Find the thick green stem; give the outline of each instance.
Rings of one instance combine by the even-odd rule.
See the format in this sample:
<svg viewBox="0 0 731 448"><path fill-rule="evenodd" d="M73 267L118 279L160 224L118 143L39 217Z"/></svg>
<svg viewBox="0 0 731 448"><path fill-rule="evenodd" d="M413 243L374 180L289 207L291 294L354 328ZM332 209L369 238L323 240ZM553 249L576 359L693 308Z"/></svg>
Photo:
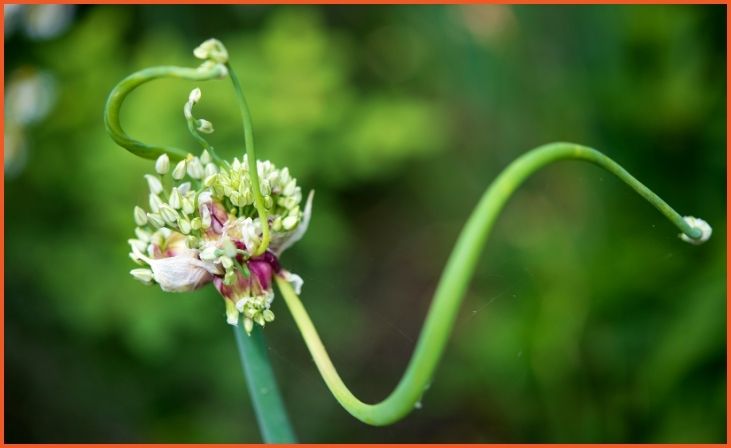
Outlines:
<svg viewBox="0 0 731 448"><path fill-rule="evenodd" d="M367 404L356 398L343 382L332 363L316 330L301 301L287 281L278 276L276 281L323 379L339 403L356 418L371 425L387 425L404 417L416 406L429 384L455 322L458 310L494 222L508 199L524 180L539 169L559 160L584 160L602 167L618 177L653 205L688 237L695 240L701 238L701 230L691 226L666 203L616 163L596 150L570 143L553 143L535 149L518 158L501 173L484 194L463 229L445 267L436 290L412 357L402 378L391 394L381 402L374 404Z"/></svg>
<svg viewBox="0 0 731 448"><path fill-rule="evenodd" d="M251 335L247 335L241 324L234 327L234 331L242 366L262 437L264 443L295 443L296 439L287 415L267 353L266 342L261 328L254 328Z"/></svg>

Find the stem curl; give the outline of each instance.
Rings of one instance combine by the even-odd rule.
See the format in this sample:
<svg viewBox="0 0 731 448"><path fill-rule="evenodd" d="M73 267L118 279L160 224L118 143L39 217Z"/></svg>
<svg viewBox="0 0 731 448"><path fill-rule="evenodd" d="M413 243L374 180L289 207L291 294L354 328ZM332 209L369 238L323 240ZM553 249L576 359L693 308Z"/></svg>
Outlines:
<svg viewBox="0 0 731 448"><path fill-rule="evenodd" d="M378 426L391 424L406 416L417 404L430 383L433 374L444 350L455 321L459 308L484 246L494 223L507 200L526 178L541 168L560 160L583 160L602 167L619 178L654 206L688 238L699 242L703 236L701 229L692 226L664 201L615 162L594 149L570 143L551 143L532 150L520 157L508 166L487 189L469 218L460 234L443 271L414 351L404 374L392 393L378 404L368 404L358 399L346 386L337 372L304 306L291 286L284 278L277 276L276 281L321 375L337 401L354 417L367 424Z"/></svg>
<svg viewBox="0 0 731 448"><path fill-rule="evenodd" d="M155 159L165 153L173 160L184 159L190 152L173 146L149 145L130 137L123 129L120 122L120 110L125 99L134 89L147 82L166 77L198 81L202 81L225 78L228 74L231 79L242 116L245 148L254 199L254 204L262 224L262 240L252 255L257 257L267 250L271 238L268 222L268 214L261 191L254 146L251 115L238 78L229 63L214 63L214 61L208 61L197 68L189 68L173 66L163 66L147 68L131 74L116 85L108 97L104 113L104 120L106 131L115 142L137 156L148 159ZM199 137L197 140L206 148L210 148L207 142ZM219 158L212 150L208 151L217 159ZM197 133L192 127L191 131L196 137Z"/></svg>
<svg viewBox="0 0 731 448"><path fill-rule="evenodd" d="M184 159L190 151L170 146L158 145L149 145L132 138L123 130L120 121L120 110L123 102L132 91L144 83L161 78L176 78L197 81L203 81L224 78L227 74L225 66L218 64L210 64L195 68L189 68L173 66L165 66L153 67L141 70L130 75L117 84L111 92L107 100L104 113L104 120L106 131L115 142L137 156L148 159L155 159L164 153L174 160Z"/></svg>

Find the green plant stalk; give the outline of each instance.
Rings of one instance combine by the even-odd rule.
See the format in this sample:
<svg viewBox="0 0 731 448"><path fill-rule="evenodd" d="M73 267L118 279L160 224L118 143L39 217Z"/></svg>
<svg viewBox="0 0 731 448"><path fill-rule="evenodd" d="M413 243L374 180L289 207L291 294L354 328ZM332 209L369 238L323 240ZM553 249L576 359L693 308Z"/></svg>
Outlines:
<svg viewBox="0 0 731 448"><path fill-rule="evenodd" d="M265 206L261 192L253 138L253 128L250 111L238 79L231 65L228 62L226 65L235 91L241 114L243 123L245 142L245 147L254 198L255 205L262 225L262 240L259 246L252 255L255 256L260 255L265 252L268 247L270 239L270 233L269 226L264 224L268 222L268 212Z"/></svg>
<svg viewBox="0 0 731 448"><path fill-rule="evenodd" d="M129 137L122 128L120 121L120 112L122 104L129 93L144 83L161 78L176 78L197 81L203 81L222 78L226 76L226 68L219 64L206 69L169 66L152 67L135 72L124 79L113 88L107 100L104 113L104 120L106 131L115 142L137 156L148 159L155 159L163 154L168 154L171 159L178 160L185 158L189 153L189 151L171 146L149 145Z"/></svg>
<svg viewBox="0 0 731 448"><path fill-rule="evenodd" d="M280 276L276 276L276 281L321 375L329 389L340 404L356 418L365 423L378 426L391 424L406 416L419 402L431 381L434 372L443 352L454 324L459 308L486 241L495 221L507 200L526 178L541 168L560 160L583 160L600 166L618 177L654 206L687 236L698 240L702 233L700 229L693 228L665 202L612 160L594 149L570 143L552 143L537 148L523 155L506 168L487 189L466 223L449 258L442 274L413 354L404 374L393 392L381 402L374 404L363 403L348 389L338 374L314 326L301 301L288 282Z"/></svg>
<svg viewBox="0 0 731 448"><path fill-rule="evenodd" d="M295 443L296 439L286 412L268 356L266 342L261 328L254 328L251 335L247 335L241 324L234 327L234 331L242 366L262 437L264 443Z"/></svg>

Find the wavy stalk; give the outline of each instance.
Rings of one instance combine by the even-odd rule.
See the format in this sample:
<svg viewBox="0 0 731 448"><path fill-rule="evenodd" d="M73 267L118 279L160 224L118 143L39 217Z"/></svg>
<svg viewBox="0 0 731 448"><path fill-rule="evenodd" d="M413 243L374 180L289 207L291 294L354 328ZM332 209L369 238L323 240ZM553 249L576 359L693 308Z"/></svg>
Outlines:
<svg viewBox="0 0 731 448"><path fill-rule="evenodd" d="M376 404L363 403L347 387L338 374L308 314L299 298L287 281L277 275L276 281L321 375L337 401L353 416L365 423L378 426L391 424L406 416L416 405L430 383L433 374L443 352L457 315L458 310L488 236L497 217L508 199L524 180L539 169L559 160L584 160L599 166L614 174L638 193L656 208L688 237L694 240L701 240L702 230L691 226L665 202L615 162L594 149L570 143L553 143L536 148L517 159L502 172L485 192L461 232L443 271L414 351L404 374L396 387L388 397Z"/></svg>
<svg viewBox="0 0 731 448"><path fill-rule="evenodd" d="M104 120L106 131L115 142L137 156L148 159L154 159L163 154L168 154L172 160L184 159L190 151L170 146L156 145L149 145L132 138L123 130L120 121L120 112L122 104L126 98L134 89L147 82L161 78L176 78L197 81L203 81L222 78L226 76L226 69L223 65L217 64L208 67L190 68L171 66L163 66L147 68L134 73L124 79L114 87L107 100L104 113Z"/></svg>

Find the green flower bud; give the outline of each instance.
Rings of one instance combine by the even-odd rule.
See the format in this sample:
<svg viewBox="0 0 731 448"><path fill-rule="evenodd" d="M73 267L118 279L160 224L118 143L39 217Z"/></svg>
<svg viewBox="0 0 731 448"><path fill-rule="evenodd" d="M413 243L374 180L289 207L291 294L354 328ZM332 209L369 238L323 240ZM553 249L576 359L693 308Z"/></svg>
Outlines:
<svg viewBox="0 0 731 448"><path fill-rule="evenodd" d="M226 273L224 277L224 284L228 286L232 285L236 279L236 275L235 271L232 270L227 272Z"/></svg>
<svg viewBox="0 0 731 448"><path fill-rule="evenodd" d="M249 334L250 334L253 329L253 322L251 318L245 317L244 320L244 328L248 335Z"/></svg>
<svg viewBox="0 0 731 448"><path fill-rule="evenodd" d="M261 313L257 313L254 317L254 321L258 324L262 326L266 325L265 324L265 320L262 315Z"/></svg>
<svg viewBox="0 0 731 448"><path fill-rule="evenodd" d="M221 263L224 268L224 269L228 270L232 268L234 263L233 262L232 258L231 258L227 256L222 256L220 259Z"/></svg>
<svg viewBox="0 0 731 448"><path fill-rule="evenodd" d="M279 216L273 221L272 226L272 230L278 232L282 230L282 218Z"/></svg>
<svg viewBox="0 0 731 448"><path fill-rule="evenodd" d="M299 219L298 217L294 216L287 216L287 217L283 219L282 224L285 230L291 230L295 228L298 223Z"/></svg>
<svg viewBox="0 0 731 448"><path fill-rule="evenodd" d="M191 227L193 230L197 230L201 229L202 226L201 219L200 217L196 217L191 220Z"/></svg>
<svg viewBox="0 0 731 448"><path fill-rule="evenodd" d="M245 205L245 203L241 195L238 191L232 191L231 195L229 195L229 198L233 204L237 206L241 206Z"/></svg>
<svg viewBox="0 0 731 448"><path fill-rule="evenodd" d="M187 246L192 249L198 248L199 244L199 239L192 235L188 235L186 239Z"/></svg>
<svg viewBox="0 0 731 448"><path fill-rule="evenodd" d="M191 226L190 221L185 218L181 218L179 219L178 220L178 227L181 232L182 233L186 235L190 233L191 229Z"/></svg>
<svg viewBox="0 0 731 448"><path fill-rule="evenodd" d="M239 312L232 300L224 299L225 301L227 323L231 325L237 325L239 318Z"/></svg>
<svg viewBox="0 0 731 448"><path fill-rule="evenodd" d="M266 322L270 322L274 320L275 317L273 312L271 310L267 309L265 309L262 313L262 315L264 319Z"/></svg>

